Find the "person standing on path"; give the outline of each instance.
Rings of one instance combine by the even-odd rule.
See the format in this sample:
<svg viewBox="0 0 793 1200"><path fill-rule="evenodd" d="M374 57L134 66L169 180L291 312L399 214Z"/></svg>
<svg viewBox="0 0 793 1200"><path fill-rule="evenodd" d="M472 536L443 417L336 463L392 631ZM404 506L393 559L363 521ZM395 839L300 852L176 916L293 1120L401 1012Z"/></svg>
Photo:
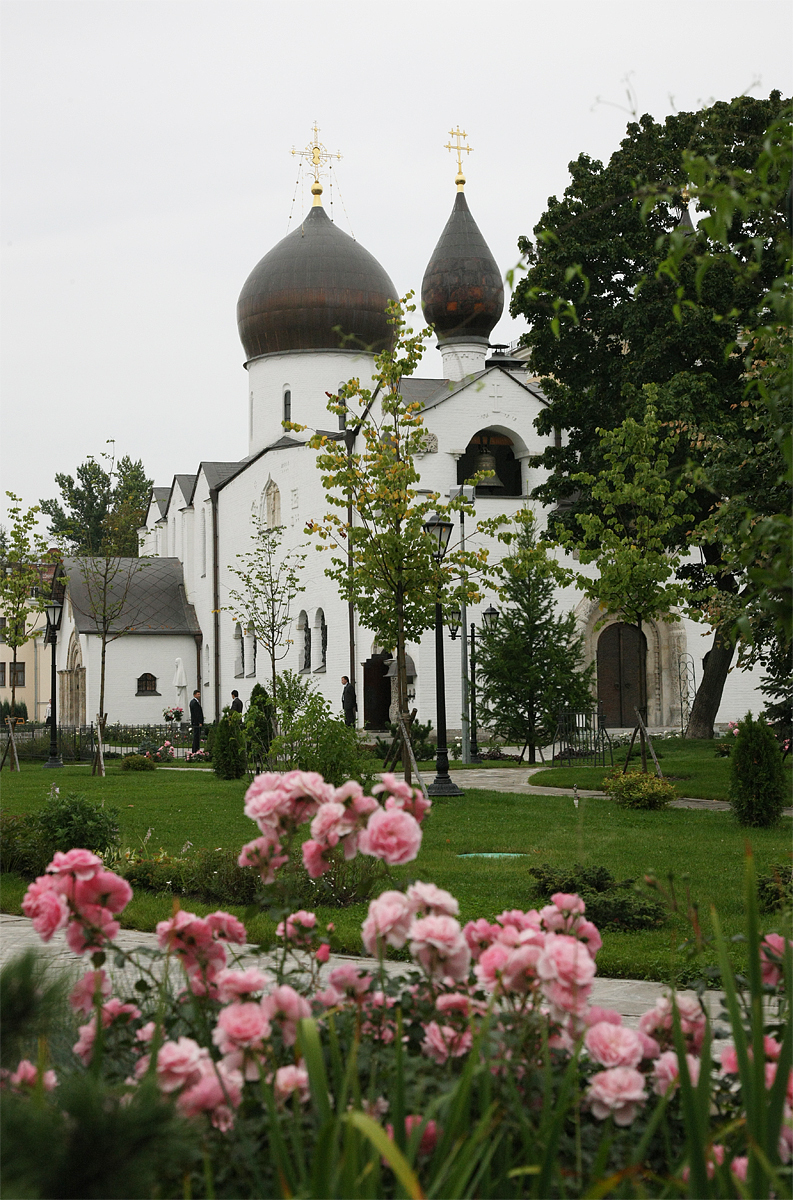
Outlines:
<svg viewBox="0 0 793 1200"><path fill-rule="evenodd" d="M239 694L237 690L232 690L231 694L232 698L231 706L230 707L232 711L242 714L243 710L243 703L239 697Z"/></svg>
<svg viewBox="0 0 793 1200"><path fill-rule="evenodd" d="M357 702L354 686L350 683L349 679L346 675L341 677L341 681L343 686L342 699L342 707L346 725L351 727L355 725L356 721Z"/></svg>
<svg viewBox="0 0 793 1200"><path fill-rule="evenodd" d="M192 729L192 753L196 753L200 748L200 739L201 731L204 721L204 716L202 707L200 701L200 689L196 689L190 702L190 717Z"/></svg>

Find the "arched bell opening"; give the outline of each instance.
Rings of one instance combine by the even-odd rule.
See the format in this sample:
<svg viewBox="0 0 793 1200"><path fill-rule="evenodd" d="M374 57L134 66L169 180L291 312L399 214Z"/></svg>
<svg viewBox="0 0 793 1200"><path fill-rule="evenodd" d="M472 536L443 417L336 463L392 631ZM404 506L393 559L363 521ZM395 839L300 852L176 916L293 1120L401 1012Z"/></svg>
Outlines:
<svg viewBox="0 0 793 1200"><path fill-rule="evenodd" d="M457 482L462 485L479 471L487 470L495 472L476 487L476 497L520 497L522 493L521 466L514 452L514 443L508 435L491 429L482 429L473 436L457 465Z"/></svg>

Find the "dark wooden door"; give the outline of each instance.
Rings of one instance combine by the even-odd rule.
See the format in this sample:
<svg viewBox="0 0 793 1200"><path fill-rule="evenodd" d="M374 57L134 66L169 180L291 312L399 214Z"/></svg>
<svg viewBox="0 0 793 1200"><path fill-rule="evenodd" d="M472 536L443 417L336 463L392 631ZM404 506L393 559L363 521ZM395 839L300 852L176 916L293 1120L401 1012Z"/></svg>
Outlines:
<svg viewBox="0 0 793 1200"><path fill-rule="evenodd" d="M635 707L643 708L645 700L641 692L641 655L646 659L646 638L635 626L620 623L607 627L598 638L597 653L598 701L603 713L605 727L633 727L636 723Z"/></svg>
<svg viewBox="0 0 793 1200"><path fill-rule="evenodd" d="M386 662L390 655L374 655L363 663L364 719L364 728L371 730L386 730L388 726L391 697L391 681L386 674L387 669Z"/></svg>

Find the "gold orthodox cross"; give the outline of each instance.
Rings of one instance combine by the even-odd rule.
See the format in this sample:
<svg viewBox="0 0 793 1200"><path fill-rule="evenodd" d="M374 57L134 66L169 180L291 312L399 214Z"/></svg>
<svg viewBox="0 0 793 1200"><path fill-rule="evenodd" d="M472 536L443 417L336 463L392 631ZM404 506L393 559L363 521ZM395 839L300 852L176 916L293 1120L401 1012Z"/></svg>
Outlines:
<svg viewBox="0 0 793 1200"><path fill-rule="evenodd" d="M462 191L466 181L462 170L462 152L470 153L472 150L471 146L461 144L461 140L468 138L466 132L460 130L458 125L456 129L449 131L449 137L455 139L455 145L448 143L444 146L451 152L456 151L458 160L458 173L455 182L456 182L458 191Z"/></svg>
<svg viewBox="0 0 793 1200"><path fill-rule="evenodd" d="M302 151L293 147L291 152L293 156L297 156L307 160L309 168L314 172L314 182L311 189L314 199L314 206L321 204L319 197L323 191L319 180L321 167L332 159L341 159L341 154L330 152L319 140L319 128L315 120L313 127L313 140Z"/></svg>

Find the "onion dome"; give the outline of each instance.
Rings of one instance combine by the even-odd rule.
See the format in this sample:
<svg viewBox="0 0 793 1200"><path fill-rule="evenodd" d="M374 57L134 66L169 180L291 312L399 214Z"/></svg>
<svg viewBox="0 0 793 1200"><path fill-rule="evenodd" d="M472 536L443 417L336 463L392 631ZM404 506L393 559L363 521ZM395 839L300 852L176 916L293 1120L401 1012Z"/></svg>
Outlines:
<svg viewBox="0 0 793 1200"><path fill-rule="evenodd" d="M377 260L366 249L332 223L319 202L320 185L314 184L315 204L299 227L283 239L261 259L244 284L237 305L238 332L248 359L276 352L322 349L341 349L382 351L393 339L393 327L387 323L386 303L399 297L394 284Z"/></svg>
<svg viewBox="0 0 793 1200"><path fill-rule="evenodd" d="M439 342L487 340L503 311L504 291L499 269L468 207L460 182L452 212L436 246L424 276L421 293L422 307L425 320L434 326Z"/></svg>

